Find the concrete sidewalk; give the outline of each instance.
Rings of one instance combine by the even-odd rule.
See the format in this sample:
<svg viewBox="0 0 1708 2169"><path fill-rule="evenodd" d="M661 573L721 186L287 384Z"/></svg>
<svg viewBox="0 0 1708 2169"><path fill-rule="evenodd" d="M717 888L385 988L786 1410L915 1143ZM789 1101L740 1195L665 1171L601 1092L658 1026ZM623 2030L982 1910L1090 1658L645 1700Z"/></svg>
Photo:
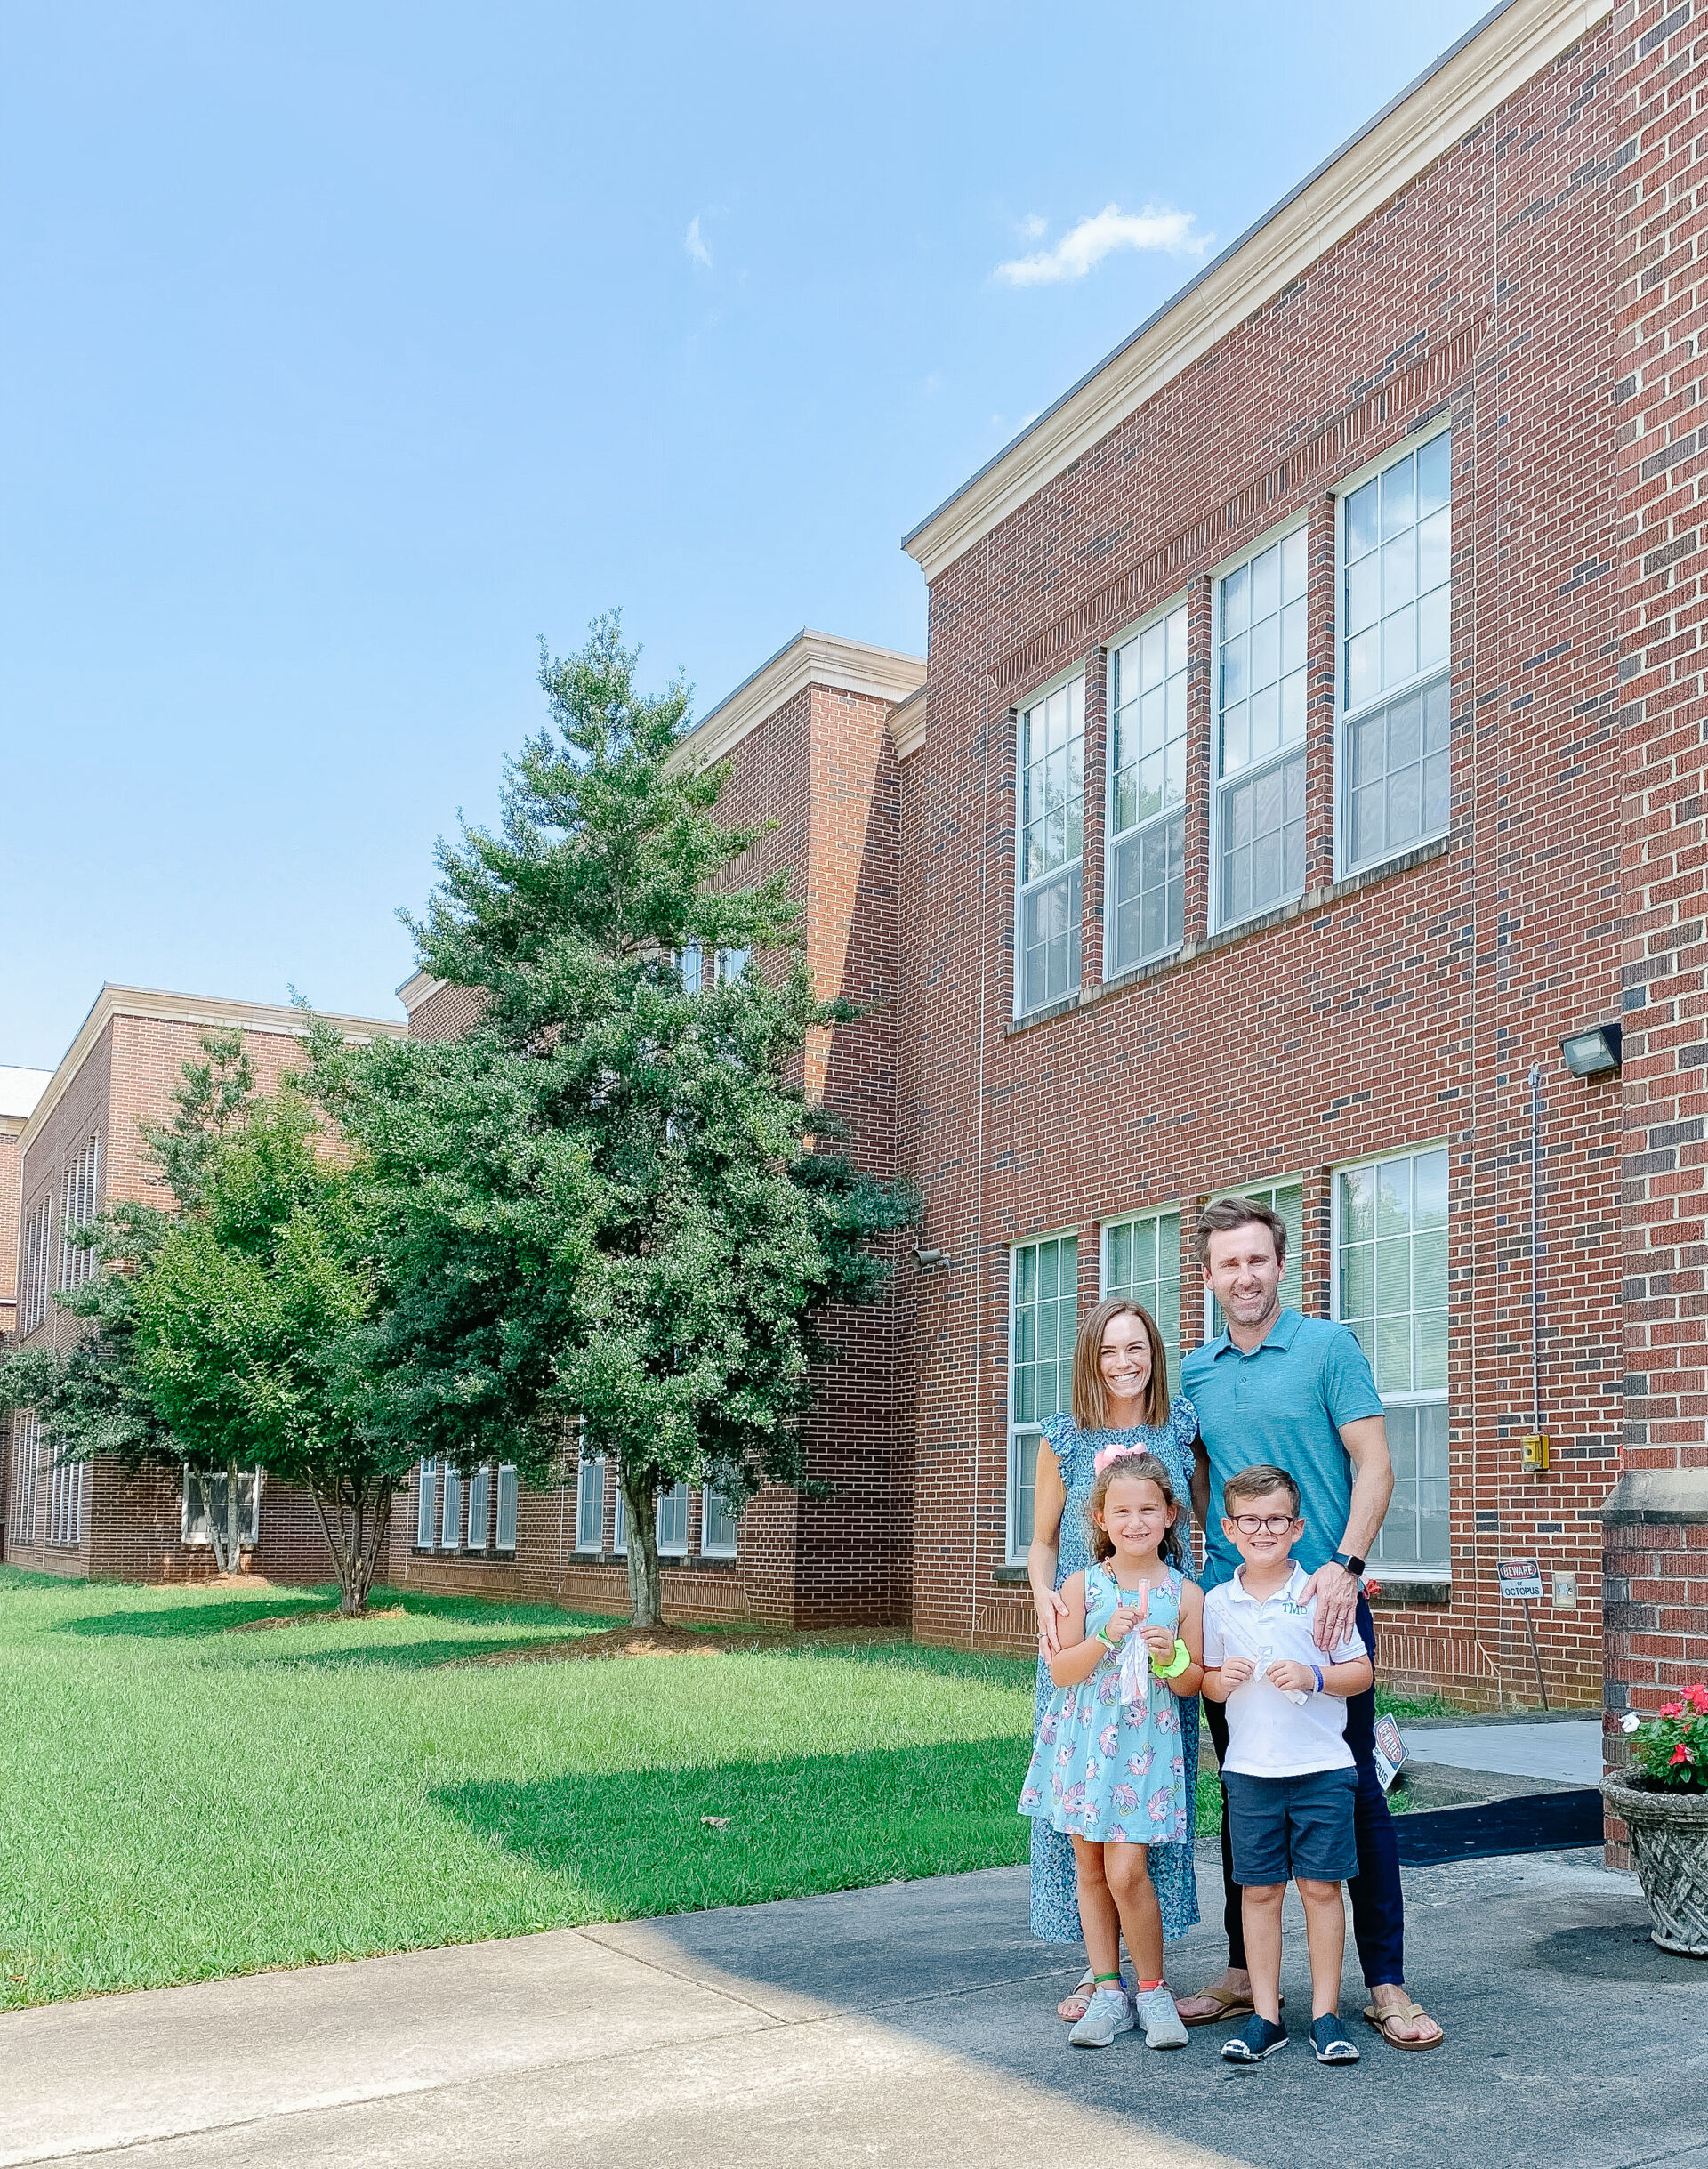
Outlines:
<svg viewBox="0 0 1708 2169"><path fill-rule="evenodd" d="M1449 2037L1434 2054L1397 2054L1355 2020L1365 1996L1349 1965L1344 2004L1366 2055L1349 2070L1319 2068L1300 2042L1255 2073L1223 2067L1214 2052L1228 2028L1198 2029L1186 2052L1155 2055L1131 2036L1103 2052L1072 2052L1051 2007L1076 1969L1026 1934L1026 1872L1009 1870L114 1997L0 2017L0 2165L67 2160L136 2169L485 2168L744 2169L836 2163L1051 2169L1095 2158L1133 2169L1269 2169L1371 2159L1401 2169L1546 2164L1562 2169L1708 2169L1700 2107L1708 2070L1708 1968L1653 1947L1635 1883L1583 1851L1408 1871L1410 1974ZM1183 1991L1217 1970L1218 1938L1205 1926L1171 1955L1171 1980ZM1293 1922L1286 1975L1289 2015L1302 2023L1309 2010L1301 1931ZM1205 1919L1220 1915L1213 1845L1198 1856Z"/></svg>

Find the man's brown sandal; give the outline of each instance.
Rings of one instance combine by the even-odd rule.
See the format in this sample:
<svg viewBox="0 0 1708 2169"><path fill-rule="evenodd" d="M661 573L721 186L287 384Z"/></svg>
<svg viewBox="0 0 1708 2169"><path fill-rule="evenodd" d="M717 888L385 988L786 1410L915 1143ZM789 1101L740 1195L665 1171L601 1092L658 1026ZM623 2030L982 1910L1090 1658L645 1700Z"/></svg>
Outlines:
<svg viewBox="0 0 1708 2169"><path fill-rule="evenodd" d="M1230 2018L1254 2015L1255 2007L1250 1996L1227 1998L1210 1989L1193 1992L1186 2000L1204 2000L1215 2003L1218 2007L1214 2012L1195 2015L1180 2012L1182 2022L1189 2028L1221 2023ZM1278 2000L1285 2006L1285 1996Z"/></svg>
<svg viewBox="0 0 1708 2169"><path fill-rule="evenodd" d="M1445 2036L1439 2026L1421 2005L1411 2000L1381 2008L1374 2004L1364 2008L1364 2019L1378 2031L1388 2044L1398 2051L1419 2052L1432 2050L1442 2044ZM1422 2039L1398 2038L1389 2030L1392 2021L1406 2023L1419 2019L1428 2020L1437 2029L1432 2037Z"/></svg>

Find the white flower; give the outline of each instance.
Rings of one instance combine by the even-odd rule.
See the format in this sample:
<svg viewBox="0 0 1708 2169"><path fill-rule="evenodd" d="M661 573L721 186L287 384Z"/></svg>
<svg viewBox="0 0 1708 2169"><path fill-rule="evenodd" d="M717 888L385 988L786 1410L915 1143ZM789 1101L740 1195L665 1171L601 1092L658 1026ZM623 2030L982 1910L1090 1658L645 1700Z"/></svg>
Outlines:
<svg viewBox="0 0 1708 2169"><path fill-rule="evenodd" d="M1627 1735L1633 1733L1639 1727L1641 1721L1640 1714L1635 1711L1628 1711L1621 1720L1621 1730Z"/></svg>

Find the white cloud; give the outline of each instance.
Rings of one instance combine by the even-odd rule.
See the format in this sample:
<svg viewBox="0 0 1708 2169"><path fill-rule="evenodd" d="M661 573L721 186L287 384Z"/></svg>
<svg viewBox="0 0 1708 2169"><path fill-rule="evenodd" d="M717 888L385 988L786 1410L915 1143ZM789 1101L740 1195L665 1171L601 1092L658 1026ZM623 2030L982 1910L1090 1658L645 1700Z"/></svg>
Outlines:
<svg viewBox="0 0 1708 2169"><path fill-rule="evenodd" d="M1048 220L1038 214L1033 214L1027 216L1019 222L1019 230L1022 238L1027 240L1040 239L1048 228Z"/></svg>
<svg viewBox="0 0 1708 2169"><path fill-rule="evenodd" d="M684 239L684 249L693 262L707 270L713 267L713 257L700 232L700 217L697 214L690 220Z"/></svg>
<svg viewBox="0 0 1708 2169"><path fill-rule="evenodd" d="M1083 278L1108 254L1123 248L1202 256L1213 237L1195 232L1192 214L1162 210L1151 206L1140 214L1124 214L1113 204L1074 226L1053 248L997 265L994 276L1012 286L1029 286Z"/></svg>

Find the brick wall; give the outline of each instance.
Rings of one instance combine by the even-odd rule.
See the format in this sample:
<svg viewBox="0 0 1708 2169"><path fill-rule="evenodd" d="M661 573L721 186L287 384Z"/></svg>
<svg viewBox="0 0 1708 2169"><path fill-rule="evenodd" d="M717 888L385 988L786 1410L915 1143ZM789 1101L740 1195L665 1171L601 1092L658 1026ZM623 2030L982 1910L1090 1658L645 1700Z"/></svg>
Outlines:
<svg viewBox="0 0 1708 2169"><path fill-rule="evenodd" d="M1708 1108L1707 890L1704 886L1704 723L1708 712L1703 672L1708 436L1697 424L1704 377L1702 253L1704 101L1708 97L1708 18L1688 0L1680 6L1622 6L1615 18L1623 157L1615 265L1623 820L1623 1148L1621 1227L1625 1259L1624 1349L1628 1374L1623 1475L1607 1509L1608 1762L1624 1759L1616 1721L1626 1707L1652 1711L1672 1689L1708 1676L1708 1366L1703 1117ZM1610 1859L1628 1865L1623 1825L1608 1819Z"/></svg>
<svg viewBox="0 0 1708 2169"><path fill-rule="evenodd" d="M903 1163L918 1174L949 1270L920 1283L914 1628L930 1638L1027 1642L1030 1607L995 1576L1005 1543L1008 1247L1035 1232L1077 1229L1084 1301L1095 1295L1100 1224L1125 1212L1179 1204L1185 1222L1213 1190L1285 1175L1305 1186L1305 1305L1326 1307L1332 1171L1358 1157L1445 1141L1450 1149L1452 1595L1384 1614L1387 1669L1478 1701L1536 1696L1521 1613L1498 1599L1495 1559L1531 1552L1576 1580L1576 1607L1536 1617L1551 1699L1592 1702L1600 1691L1599 1515L1619 1445L1618 1086L1575 1083L1559 1067L1559 1036L1610 1014L1616 990L1619 907L1615 462L1610 279L1621 120L1611 77L1617 40L1607 28L1587 37L932 581L929 729L905 783ZM1454 431L1451 833L1358 880L1335 880L1334 497L1344 479L1444 414ZM1230 554L1300 517L1309 531L1305 899L1225 935L1209 931L1210 580ZM1190 615L1186 945L1175 960L1112 983L1100 979L1101 802L1095 761L1108 644L1146 613L1180 596ZM1016 1028L1012 1017L1016 707L1073 666L1085 669L1088 778L1082 990L1058 1012ZM1542 1065L1540 1363L1553 1467L1540 1479L1520 1470L1520 1435L1531 1427L1528 1068ZM1202 1332L1196 1299L1183 1292L1184 1342Z"/></svg>

